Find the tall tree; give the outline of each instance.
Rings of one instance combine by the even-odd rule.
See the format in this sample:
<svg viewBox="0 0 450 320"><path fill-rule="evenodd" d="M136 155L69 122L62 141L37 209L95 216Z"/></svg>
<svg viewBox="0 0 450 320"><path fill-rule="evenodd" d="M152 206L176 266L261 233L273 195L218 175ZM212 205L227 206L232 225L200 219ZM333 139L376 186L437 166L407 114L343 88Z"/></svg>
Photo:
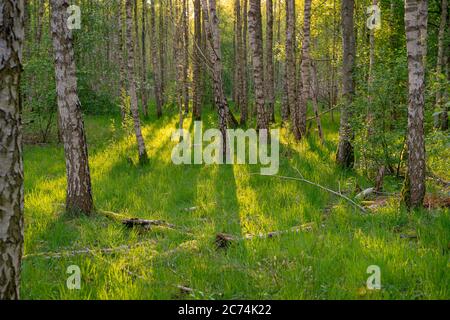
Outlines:
<svg viewBox="0 0 450 320"><path fill-rule="evenodd" d="M302 52L301 71L302 87L302 92L298 92L302 97L298 100L299 106L299 128L302 135L306 133L307 104L310 96L311 86L311 78L310 74L311 68L310 49L311 9L311 0L305 0L304 9L304 20L303 31Z"/></svg>
<svg viewBox="0 0 450 320"><path fill-rule="evenodd" d="M342 32L343 44L343 58L342 81L342 93L344 102L341 108L339 139L339 143L336 158L338 164L347 168L353 167L354 161L354 152L352 143L353 135L353 131L350 124L351 110L351 105L353 100L354 90L353 70L354 70L356 52L354 18L354 0L342 0L341 7Z"/></svg>
<svg viewBox="0 0 450 320"><path fill-rule="evenodd" d="M24 205L23 188L22 132L21 112L20 76L22 69L22 53L24 38L24 0L10 0L0 5L0 41L1 45L0 56L0 81L1 85L0 96L0 221L0 300L11 299L19 299L20 277L21 262L23 249L23 209Z"/></svg>
<svg viewBox="0 0 450 320"><path fill-rule="evenodd" d="M202 0L202 10L205 23L206 33L208 41L209 60L210 60L212 67L213 88L214 94L214 102L218 112L219 120L219 129L222 134L222 154L226 156L227 148L226 132L227 128L228 104L223 91L222 70L222 62L220 45L219 22L216 9L216 0L206 0Z"/></svg>
<svg viewBox="0 0 450 320"><path fill-rule="evenodd" d="M266 0L266 94L267 108L269 113L269 117L270 121L275 122L275 107L274 109L275 101L274 65L273 58L273 26L274 22L273 11L273 0Z"/></svg>
<svg viewBox="0 0 450 320"><path fill-rule="evenodd" d="M162 116L162 108L163 102L162 98L161 77L161 69L158 48L158 44L156 38L157 33L156 32L156 25L155 21L156 17L155 8L155 0L151 0L150 15L150 28L151 26L150 38L151 52L153 72L154 82L154 89L156 104L156 113L158 118ZM159 34L161 37L161 32Z"/></svg>
<svg viewBox="0 0 450 320"><path fill-rule="evenodd" d="M129 86L129 94L131 98L131 103L130 107L134 125L135 134L137 142L138 147L139 159L140 164L144 164L148 161L148 157L146 149L144 140L142 135L140 121L139 117L138 102L136 88L134 69L135 62L134 55L134 48L132 32L133 23L132 18L132 7L133 5L132 0L126 0L126 37L128 52L128 65L127 69Z"/></svg>
<svg viewBox="0 0 450 320"><path fill-rule="evenodd" d="M78 97L76 71L74 56L72 31L67 27L68 14L67 9L69 5L68 0L51 0L52 14L51 27L55 60L55 73L57 96L57 101L66 161L67 184L66 207L67 211L81 211L85 213L90 213L93 209L93 203L91 189L91 181L88 160L88 153L83 121L81 111L81 105Z"/></svg>
<svg viewBox="0 0 450 320"><path fill-rule="evenodd" d="M123 47L123 0L119 0L118 3L117 15L118 27L118 47L117 52L119 63L119 89L120 109L122 121L122 123L125 119L126 115L125 104L125 100L124 98L126 94L125 73L125 67Z"/></svg>
<svg viewBox="0 0 450 320"><path fill-rule="evenodd" d="M142 44L141 52L142 72L141 70L142 75L141 94L141 98L144 117L148 117L148 109L147 74L147 48L146 44L147 30L147 0L142 0L142 17L141 21L142 25L141 32L141 46ZM137 25L137 20L136 23Z"/></svg>
<svg viewBox="0 0 450 320"><path fill-rule="evenodd" d="M185 0L175 0L174 7L174 20L175 28L174 51L175 55L176 67L176 99L179 110L179 128L182 129L183 127L183 116L184 94L184 56L183 51L184 47L183 36L184 31L183 24L183 12L180 2Z"/></svg>
<svg viewBox="0 0 450 320"><path fill-rule="evenodd" d="M184 110L185 114L189 114L189 79L188 75L189 69L189 22L188 24L189 18L189 7L188 0L183 0L182 15L183 37L183 79L183 96Z"/></svg>
<svg viewBox="0 0 450 320"><path fill-rule="evenodd" d="M248 4L248 0L243 0L243 10L241 14L243 26L242 29L242 62L241 60L242 66L241 68L242 70L241 87L240 94L241 92L240 110L240 124L245 125L247 121L248 113L248 96L247 94L248 86L247 57L248 56L247 49L247 44L248 22L247 12Z"/></svg>
<svg viewBox="0 0 450 320"><path fill-rule="evenodd" d="M441 0L441 9L440 24L438 36L438 52L436 70L436 74L440 75L444 72L445 66L447 62L448 50L445 45L445 37L446 31L448 34L448 27L447 23L448 15L448 0ZM445 102L443 98L443 90L438 89L436 93L436 104L442 111L440 118L440 126L442 130L448 130L448 111Z"/></svg>
<svg viewBox="0 0 450 320"><path fill-rule="evenodd" d="M201 48L202 38L202 26L201 5L200 0L194 0L194 30L193 53L193 116L195 120L200 120L201 118L202 91L202 52Z"/></svg>
<svg viewBox="0 0 450 320"><path fill-rule="evenodd" d="M234 77L233 90L235 105L237 109L241 110L242 92L241 94L242 88L243 65L242 56L242 21L240 0L234 0L235 29L234 32L235 53L234 60Z"/></svg>
<svg viewBox="0 0 450 320"><path fill-rule="evenodd" d="M296 82L296 65L295 50L296 46L295 37L295 0L286 0L286 27L285 50L286 59L285 66L285 76L287 99L287 103L291 117L292 126L292 130L296 139L300 140L302 135L299 126L299 118L297 105Z"/></svg>
<svg viewBox="0 0 450 320"><path fill-rule="evenodd" d="M409 93L408 116L407 141L408 155L408 166L404 192L403 194L405 203L408 207L413 208L422 206L425 193L425 175L426 171L425 154L424 129L425 80L425 61L427 48L426 44L427 38L427 13L428 8L427 1L417 0L405 0L405 26L407 46L408 62Z"/></svg>
<svg viewBox="0 0 450 320"><path fill-rule="evenodd" d="M255 101L257 113L257 129L268 129L268 115L265 104L264 83L263 49L261 6L261 0L250 0L249 5L250 3L248 17L250 45L252 49L253 75L254 81Z"/></svg>
<svg viewBox="0 0 450 320"><path fill-rule="evenodd" d="M165 19L165 14L167 13L167 9L165 5L160 0L159 7L159 51L160 67L161 99L162 105L164 105L165 101L166 75L167 71L165 67L166 63L166 58L165 54L167 50L167 32L168 28L167 17Z"/></svg>

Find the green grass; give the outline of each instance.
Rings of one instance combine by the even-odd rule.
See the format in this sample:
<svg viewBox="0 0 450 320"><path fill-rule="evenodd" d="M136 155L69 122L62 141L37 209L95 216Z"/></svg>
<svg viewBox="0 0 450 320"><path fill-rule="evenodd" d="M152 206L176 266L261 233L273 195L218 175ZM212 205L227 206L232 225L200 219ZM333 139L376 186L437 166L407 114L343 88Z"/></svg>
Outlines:
<svg viewBox="0 0 450 320"><path fill-rule="evenodd" d="M364 216L340 198L300 182L252 175L260 169L254 165L172 165L170 155L174 144L169 138L177 123L177 115L167 116L159 120L152 118L143 123L143 131L151 163L143 167L131 164L129 158L137 164L137 151L134 137L126 134L120 127L120 121L97 116L85 118L89 149L95 207L141 218L161 219L190 230L190 233L155 227L149 231L130 230L102 215L76 217L65 215L63 208L65 193L65 166L62 145L25 145L25 246L21 296L26 299L283 299L450 299L449 249L450 235L449 209L408 213L399 206L397 197L390 199L387 205ZM353 193L356 183L366 188L371 183L355 173L341 170L335 166L333 157L337 141L337 124L324 117L326 145L322 146L314 135L297 145L282 131L280 175L296 176L295 166L308 179L337 190ZM288 229L306 223L312 223L312 230L273 238L240 241L227 249L216 249L214 244L215 234L224 232L238 236ZM88 248L94 249L136 244L144 241L148 242L130 250L109 255L97 253L50 259L33 254ZM381 269L382 291L365 290L368 265L378 265ZM66 289L66 268L71 265L81 266L81 290ZM401 181L391 180L387 181L387 189L398 192ZM206 127L214 125L216 118L213 112L205 116ZM176 285L182 285L194 289L194 294L182 294ZM416 239L401 238L400 234L411 233L418 235ZM191 127L191 119L186 119L185 128ZM193 212L184 209L194 206L199 208Z"/></svg>

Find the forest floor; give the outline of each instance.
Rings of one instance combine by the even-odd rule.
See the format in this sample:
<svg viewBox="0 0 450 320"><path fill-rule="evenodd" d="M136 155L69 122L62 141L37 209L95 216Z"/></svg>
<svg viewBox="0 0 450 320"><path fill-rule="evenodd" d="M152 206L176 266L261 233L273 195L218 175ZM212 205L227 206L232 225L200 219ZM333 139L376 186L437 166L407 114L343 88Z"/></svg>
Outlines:
<svg viewBox="0 0 450 320"><path fill-rule="evenodd" d="M103 214L75 217L64 213L65 185L65 165L62 145L25 145L25 244L22 280L22 299L33 299L415 299L450 299L450 214L448 209L423 210L409 213L399 205L399 192L402 181L387 177L384 190L397 194L385 199L365 214L340 198L307 183L251 174L259 171L259 165L174 165L171 161L171 152L174 144L169 138L177 125L177 115L143 121L143 131L150 159L147 166L137 166L137 150L134 136L126 134L120 127L120 121L101 116L85 116L94 199L97 209L115 212L131 217L165 220L176 227L156 226L149 229L130 229ZM374 184L354 172L340 170L334 163L338 125L327 116L323 118L326 143L322 146L314 135L299 144L290 143L283 131L280 149L280 175L298 177L297 168L305 178L353 197L358 184L363 189ZM288 233L269 238L240 239L226 248L218 248L215 242L218 232L241 237L300 227L301 231ZM367 268L371 265L380 266L382 290L366 290ZM70 290L66 287L67 269L72 264L81 268L81 290ZM206 114L204 127L212 126L217 116L212 112ZM185 128L192 128L190 117L185 122Z"/></svg>

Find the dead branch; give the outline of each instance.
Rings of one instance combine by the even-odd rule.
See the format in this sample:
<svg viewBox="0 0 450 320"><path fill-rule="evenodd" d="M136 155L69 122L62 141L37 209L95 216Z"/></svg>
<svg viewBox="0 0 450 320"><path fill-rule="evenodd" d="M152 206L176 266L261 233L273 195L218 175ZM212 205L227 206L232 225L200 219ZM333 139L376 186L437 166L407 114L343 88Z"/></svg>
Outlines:
<svg viewBox="0 0 450 320"><path fill-rule="evenodd" d="M78 256L79 255L90 254L94 255L99 254L112 254L120 252L128 252L132 249L141 246L154 242L155 241L150 241L143 241L132 245L121 245L116 247L104 248L84 248L76 250L69 250L55 251L34 253L30 254L24 255L22 259L25 259L37 257L42 257L46 259L58 259L62 258Z"/></svg>
<svg viewBox="0 0 450 320"><path fill-rule="evenodd" d="M366 213L367 213L366 209L365 209L354 201L340 192L338 192L318 184L308 180L304 179L300 172L295 168L300 175L301 176L300 178L285 176L277 175L273 175L270 177L275 177L281 179L287 180L291 180L303 182L317 187L323 190L325 190L344 199L350 203L356 208L360 210L361 212ZM255 175L266 176L259 173L250 173L251 175Z"/></svg>
<svg viewBox="0 0 450 320"><path fill-rule="evenodd" d="M325 114L330 112L335 109L340 108L340 106L338 105L336 106L335 106L324 111L318 114L317 116L315 115L306 119L306 121L316 120L316 117L320 117Z"/></svg>
<svg viewBox="0 0 450 320"><path fill-rule="evenodd" d="M168 223L163 220L151 220L136 218L131 218L121 214L109 211L103 210L97 210L97 212L102 214L108 217L125 225L126 227L131 228L138 226L149 228L152 226L161 226L173 229L178 229L175 225Z"/></svg>
<svg viewBox="0 0 450 320"><path fill-rule="evenodd" d="M225 248L229 247L232 243L244 240L250 240L258 238L259 239L265 239L272 238L286 234L291 233L296 233L304 231L311 231L315 223L311 222L312 223L307 223L300 226L295 226L289 229L285 230L274 231L266 233L254 234L248 234L241 237L224 233L218 233L216 236L215 243L218 248Z"/></svg>

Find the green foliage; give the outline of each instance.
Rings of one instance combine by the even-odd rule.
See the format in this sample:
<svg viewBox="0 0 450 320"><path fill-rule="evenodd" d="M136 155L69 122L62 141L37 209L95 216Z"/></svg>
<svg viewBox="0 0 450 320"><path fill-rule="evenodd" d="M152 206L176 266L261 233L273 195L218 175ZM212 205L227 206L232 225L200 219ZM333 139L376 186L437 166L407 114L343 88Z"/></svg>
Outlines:
<svg viewBox="0 0 450 320"><path fill-rule="evenodd" d="M142 126L152 165L144 167L131 165L127 158L129 151L135 149L134 137L121 129L119 121L111 122L110 117L85 117L96 208L142 218L165 220L190 231L153 227L148 231L130 230L103 215L75 218L63 214L61 205L65 197L65 172L63 148L54 144L43 147L25 146L25 160L27 171L25 183L25 247L21 291L23 299L448 299L450 295L448 265L448 240L450 236L450 222L448 209L413 212L409 214L398 206L397 196L388 199L386 204L370 214L362 215L342 200L310 185L250 174L259 170L257 165L218 166L212 165L175 166L170 162L170 153L175 143L169 140L178 120L176 113L159 119L151 118ZM334 160L338 128L326 116L323 120L326 143L322 146L316 137L311 136L300 144L287 140L289 135L283 129L280 164L280 174L290 176L299 174L292 167L298 168L307 179L353 196L356 184L365 187L371 184L363 177L336 167ZM256 239L237 242L228 249L215 249L214 240L217 233L224 232L238 236L283 230L309 223L311 230L267 239ZM39 253L118 247L128 245L131 249L109 254L99 252L49 259L44 256L32 256ZM374 264L381 267L382 291L366 291L367 267ZM74 264L81 267L81 290L70 290L66 288L67 267ZM216 114L207 112L205 116L205 129L216 126ZM398 191L398 182L386 181L386 191ZM195 289L192 294L182 294L176 285L181 285ZM402 234L416 234L418 238L403 238ZM191 128L191 120L186 118L185 129Z"/></svg>

